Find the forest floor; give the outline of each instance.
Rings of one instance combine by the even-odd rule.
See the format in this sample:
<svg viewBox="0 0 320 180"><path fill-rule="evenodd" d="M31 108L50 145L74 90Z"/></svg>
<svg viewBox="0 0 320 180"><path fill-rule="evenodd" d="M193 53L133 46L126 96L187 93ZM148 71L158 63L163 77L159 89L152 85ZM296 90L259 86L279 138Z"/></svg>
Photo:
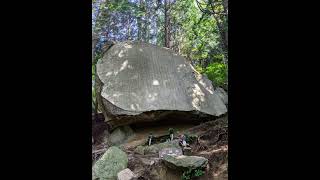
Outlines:
<svg viewBox="0 0 320 180"><path fill-rule="evenodd" d="M226 116L200 124L200 125L195 126L191 124L166 125L155 124L155 126L149 127L142 127L134 129L135 135L128 141L123 145L124 149L130 158L129 159L129 166L133 168L138 165L141 158L148 159L156 158L151 155L139 155L134 153L133 149L137 146L145 143L148 136L151 131L155 136L161 136L167 134L169 128L176 129L177 135L186 133L191 134L197 135L198 138L191 146L192 151L191 152L192 155L205 157L209 160L209 169L204 176L202 176L201 180L213 179L228 180L228 117L226 114ZM103 136L103 131L105 127L97 125L95 130L100 132L95 135L98 136ZM93 149L101 149L104 145L102 139L94 145ZM151 178L145 177L144 179L153 179ZM143 173L148 175L148 172ZM144 171L148 171L147 169Z"/></svg>

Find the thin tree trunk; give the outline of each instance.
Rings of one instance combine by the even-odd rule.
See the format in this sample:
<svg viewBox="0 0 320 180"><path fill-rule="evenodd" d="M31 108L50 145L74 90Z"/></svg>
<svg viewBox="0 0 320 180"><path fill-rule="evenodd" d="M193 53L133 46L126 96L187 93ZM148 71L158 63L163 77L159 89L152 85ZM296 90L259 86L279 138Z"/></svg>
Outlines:
<svg viewBox="0 0 320 180"><path fill-rule="evenodd" d="M95 67L95 60L94 62L95 54L95 48L97 44L98 40L97 36L93 33L92 36L92 62ZM92 100L94 108L94 114L95 118L98 113L97 105L97 101L94 102L92 98Z"/></svg>
<svg viewBox="0 0 320 180"><path fill-rule="evenodd" d="M172 29L171 16L171 7L172 3L171 0L168 0L168 15L167 13L168 19L168 34L169 32L168 36L169 40L168 38L169 43L169 47L167 48L172 48L173 44L173 39L172 35L173 35Z"/></svg>
<svg viewBox="0 0 320 180"><path fill-rule="evenodd" d="M223 5L224 11L223 11L225 15L224 16L224 24L225 22L224 26L225 26L224 32L224 36L226 47L227 49L228 47L228 23L227 25L228 21L228 0L223 0Z"/></svg>
<svg viewBox="0 0 320 180"><path fill-rule="evenodd" d="M148 4L147 0L146 0L145 5L146 16L145 17L145 25L144 29L145 33L145 42L149 42L150 36L150 26L149 28L150 24L150 9L148 8Z"/></svg>
<svg viewBox="0 0 320 180"><path fill-rule="evenodd" d="M228 47L227 32L224 27L223 24L223 22L219 22L219 18L218 18L214 16L216 20L218 28L218 29L220 36L220 43L221 49L222 49L225 56L225 58L224 63L227 64L228 58Z"/></svg>
<svg viewBox="0 0 320 180"><path fill-rule="evenodd" d="M138 33L138 41L140 41L142 37L141 38L142 32L142 22L141 24L142 19L140 15L137 19ZM142 1L144 0L139 0L139 8L141 11L142 7Z"/></svg>
<svg viewBox="0 0 320 180"><path fill-rule="evenodd" d="M98 40L97 36L95 36L97 35L93 33L92 36L92 63L94 63L95 52L95 48L97 44Z"/></svg>
<svg viewBox="0 0 320 180"><path fill-rule="evenodd" d="M168 2L169 4L168 0L165 0L164 3L164 8L165 24L165 28L164 26L165 33L164 31L165 37L165 47L170 48L169 39L169 18L168 11L169 7Z"/></svg>
<svg viewBox="0 0 320 180"><path fill-rule="evenodd" d="M214 3L216 3L212 0L210 0L208 1L211 7L213 17L215 18L220 36L220 41L221 47L225 56L225 58L224 63L227 64L228 58L228 44L227 35L228 33L226 27L227 20L227 16L228 12L227 13L228 4L228 0L223 0L222 4L223 8L223 14L220 14L215 11Z"/></svg>
<svg viewBox="0 0 320 180"><path fill-rule="evenodd" d="M130 27L130 21L131 17L132 16L128 15L128 19L127 24L128 24L127 27L127 39L130 40L131 40L131 33L130 29L131 25Z"/></svg>

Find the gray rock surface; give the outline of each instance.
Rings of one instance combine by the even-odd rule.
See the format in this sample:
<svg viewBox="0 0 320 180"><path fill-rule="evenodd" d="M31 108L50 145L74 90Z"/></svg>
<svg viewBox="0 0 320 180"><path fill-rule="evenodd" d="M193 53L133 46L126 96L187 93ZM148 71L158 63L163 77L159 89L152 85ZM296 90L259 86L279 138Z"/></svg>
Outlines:
<svg viewBox="0 0 320 180"><path fill-rule="evenodd" d="M215 89L215 91L217 94L221 99L225 105L228 105L228 95L226 91L222 88L219 87Z"/></svg>
<svg viewBox="0 0 320 180"><path fill-rule="evenodd" d="M128 159L127 154L117 147L113 146L107 150L104 154L95 164L92 169L93 179L104 180L116 180L118 172L119 172L124 169L127 168L128 163Z"/></svg>
<svg viewBox="0 0 320 180"><path fill-rule="evenodd" d="M113 124L117 124L117 120L121 124L125 123L129 124L145 119L154 120L154 114L145 114L141 117L135 120L131 117L122 122L120 116L140 115L146 112L163 110L166 111L196 111L215 116L219 116L227 112L227 108L221 99L214 91L211 81L197 72L183 57L176 54L172 50L141 42L122 42L114 45L107 51L102 59L97 62L97 70L98 76L104 85L101 94L105 108L108 112L108 115Z"/></svg>
<svg viewBox="0 0 320 180"><path fill-rule="evenodd" d="M204 158L205 157L193 156L187 156L183 155L175 157L169 155L165 155L163 159L166 164L169 167L175 169L187 170L188 169L194 169L202 167L206 167L206 166L208 163L208 159Z"/></svg>
<svg viewBox="0 0 320 180"><path fill-rule="evenodd" d="M109 138L109 142L113 145L119 145L123 143L128 139L134 134L133 130L128 126L117 127L110 135Z"/></svg>
<svg viewBox="0 0 320 180"><path fill-rule="evenodd" d="M160 150L159 153L159 158L163 158L165 155L178 156L183 155L183 153L181 149L182 148L164 148Z"/></svg>
<svg viewBox="0 0 320 180"><path fill-rule="evenodd" d="M181 147L179 145L179 140L172 140L174 141L167 142L156 144L149 146L145 146L144 148L144 152L145 156L147 154L158 154L162 149L169 148L176 148L181 150Z"/></svg>
<svg viewBox="0 0 320 180"><path fill-rule="evenodd" d="M134 176L136 175L129 169L127 168L123 170L118 173L117 176L118 177L117 180L133 180L138 179Z"/></svg>

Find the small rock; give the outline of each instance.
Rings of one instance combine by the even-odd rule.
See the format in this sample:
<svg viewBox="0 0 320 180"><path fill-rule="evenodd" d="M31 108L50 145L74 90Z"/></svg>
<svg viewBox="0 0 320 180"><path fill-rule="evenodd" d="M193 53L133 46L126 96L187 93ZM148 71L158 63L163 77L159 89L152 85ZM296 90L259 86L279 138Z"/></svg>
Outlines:
<svg viewBox="0 0 320 180"><path fill-rule="evenodd" d="M141 163L145 166L151 166L155 164L155 160L157 160L157 158L140 158Z"/></svg>
<svg viewBox="0 0 320 180"><path fill-rule="evenodd" d="M181 149L181 147L179 145L179 140L172 140L174 141L167 142L156 144L150 146L146 146L144 149L144 154L158 154L161 149L168 148L176 148Z"/></svg>
<svg viewBox="0 0 320 180"><path fill-rule="evenodd" d="M154 165L155 163L155 161L153 160L150 161L150 166Z"/></svg>
<svg viewBox="0 0 320 180"><path fill-rule="evenodd" d="M182 151L181 148L163 148L165 149L161 149L159 152L159 158L163 158L164 156L165 155L178 156L182 155Z"/></svg>
<svg viewBox="0 0 320 180"><path fill-rule="evenodd" d="M110 134L109 139L110 143L113 145L119 145L125 142L128 138L134 134L133 130L128 126L124 126L117 128Z"/></svg>
<svg viewBox="0 0 320 180"><path fill-rule="evenodd" d="M169 168L176 169L186 170L189 169L194 169L202 167L206 167L206 166L208 163L208 159L204 158L205 157L193 156L187 156L183 155L175 157L169 155L165 155L163 159L165 163Z"/></svg>
<svg viewBox="0 0 320 180"><path fill-rule="evenodd" d="M132 180L136 179L136 178L135 174L129 169L127 168L121 171L117 174L118 180Z"/></svg>

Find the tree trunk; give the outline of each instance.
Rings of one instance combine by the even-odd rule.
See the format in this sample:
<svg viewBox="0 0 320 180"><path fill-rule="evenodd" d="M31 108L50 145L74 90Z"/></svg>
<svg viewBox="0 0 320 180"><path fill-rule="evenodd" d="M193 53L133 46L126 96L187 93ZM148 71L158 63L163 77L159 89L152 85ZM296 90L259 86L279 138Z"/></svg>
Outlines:
<svg viewBox="0 0 320 180"><path fill-rule="evenodd" d="M130 21L131 17L129 13L128 17L127 26L127 39L130 40L131 40L131 33L130 29L131 25L130 27Z"/></svg>
<svg viewBox="0 0 320 180"><path fill-rule="evenodd" d="M221 42L221 46L223 51L226 53L228 52L228 48L227 33L226 29L224 27L224 22L219 22L219 18L215 17L217 24L220 36Z"/></svg>
<svg viewBox="0 0 320 180"><path fill-rule="evenodd" d="M221 4L217 4L217 2L213 0L209 0L208 2L211 7L211 11L210 14L214 16L212 17L215 19L218 29L220 37L220 46L225 56L224 63L227 64L228 56L228 42L227 37L228 39L227 23L228 5L228 0L222 0ZM218 6L222 4L223 10L222 12L218 10L219 11L215 11L216 6ZM198 4L198 1L197 2Z"/></svg>
<svg viewBox="0 0 320 180"><path fill-rule="evenodd" d="M170 24L169 19L170 21L169 16L169 4L170 4L169 0L165 0L164 3L164 8L165 24L164 30L165 32L164 31L165 37L165 42L164 40L165 47L170 48L170 41L169 22Z"/></svg>
<svg viewBox="0 0 320 180"><path fill-rule="evenodd" d="M142 19L140 15L137 19L138 33L138 40L139 42L142 38L142 21L141 23ZM142 4L143 0L139 0L139 7L140 11L142 8Z"/></svg>
<svg viewBox="0 0 320 180"><path fill-rule="evenodd" d="M98 40L97 36L93 33L92 36L92 64L95 64L94 57L95 59L95 48L97 44ZM97 100L95 103L93 100L92 98L92 100L94 109L94 114L95 118L98 113L98 111Z"/></svg>
<svg viewBox="0 0 320 180"><path fill-rule="evenodd" d="M227 25L228 21L228 0L223 0L223 4L224 12L225 16L224 14L224 24L225 22L224 27L225 27L224 30L224 39L226 46L227 50L228 48L228 23Z"/></svg>
<svg viewBox="0 0 320 180"><path fill-rule="evenodd" d="M97 44L98 40L97 36L94 34L92 34L92 63L94 63L94 59L95 55L94 56L95 52L95 48Z"/></svg>
<svg viewBox="0 0 320 180"><path fill-rule="evenodd" d="M148 3L146 0L145 5L145 11L146 13L144 27L144 40L145 42L149 42L150 36L150 26L149 28L150 23L149 18L150 20L150 9L148 7Z"/></svg>

